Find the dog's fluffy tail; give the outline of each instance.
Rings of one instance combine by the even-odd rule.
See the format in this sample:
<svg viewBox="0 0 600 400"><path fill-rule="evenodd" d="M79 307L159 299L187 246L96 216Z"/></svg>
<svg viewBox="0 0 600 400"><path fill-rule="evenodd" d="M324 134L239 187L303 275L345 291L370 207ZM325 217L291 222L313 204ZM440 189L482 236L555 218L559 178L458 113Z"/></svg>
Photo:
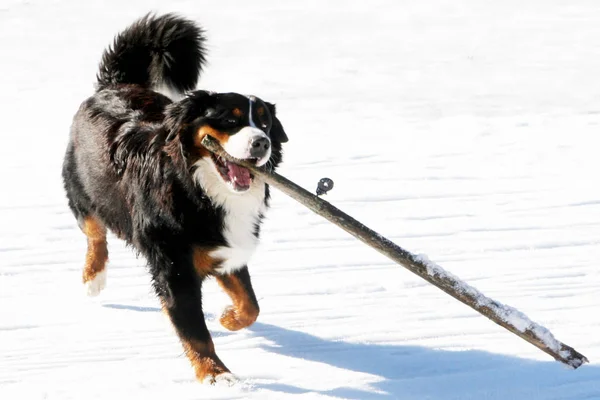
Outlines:
<svg viewBox="0 0 600 400"><path fill-rule="evenodd" d="M181 97L186 91L194 89L205 61L205 39L203 30L191 21L173 14L168 14L157 17L152 14L148 14L135 22L115 37L113 44L104 51L97 76L97 90L120 84L134 84L163 93L174 99Z"/></svg>

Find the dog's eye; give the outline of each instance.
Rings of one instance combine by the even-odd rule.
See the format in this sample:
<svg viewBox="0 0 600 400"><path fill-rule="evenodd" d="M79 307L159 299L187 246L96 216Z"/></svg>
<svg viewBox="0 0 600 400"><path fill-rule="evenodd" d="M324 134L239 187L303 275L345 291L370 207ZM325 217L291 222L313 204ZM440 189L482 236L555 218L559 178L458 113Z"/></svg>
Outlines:
<svg viewBox="0 0 600 400"><path fill-rule="evenodd" d="M228 118L224 120L227 125L233 125L237 124L237 119L233 118Z"/></svg>
<svg viewBox="0 0 600 400"><path fill-rule="evenodd" d="M268 128L268 120L263 116L261 116L259 120L259 121L261 128L266 129Z"/></svg>

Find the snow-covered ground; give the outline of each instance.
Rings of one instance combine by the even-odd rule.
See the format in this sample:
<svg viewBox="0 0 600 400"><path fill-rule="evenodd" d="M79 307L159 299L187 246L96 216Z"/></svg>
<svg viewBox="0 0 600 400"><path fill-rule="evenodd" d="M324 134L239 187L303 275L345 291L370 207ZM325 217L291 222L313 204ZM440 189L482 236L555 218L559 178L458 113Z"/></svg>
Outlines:
<svg viewBox="0 0 600 400"><path fill-rule="evenodd" d="M235 399L482 399L573 400L600 398L600 160L598 154L600 119L600 1L558 1L315 1L123 1L1 0L0 5L0 102L2 113L0 163L0 399ZM80 102L92 92L98 58L115 33L148 10L180 12L199 21L207 29L211 59L199 86L212 90L251 93L276 103L290 139L281 173L312 191L324 175L336 181L329 201L412 252L421 253L493 298L517 308L588 357L591 363L572 371L366 246L276 191L261 246L250 268L262 311L257 324L235 334L220 327L217 316L228 301L213 281L205 287L206 310L219 356L244 382L232 389L198 384L166 317L160 312L142 261L115 239L110 241L109 287L97 298L86 299L80 277L86 243L67 207L59 174L71 118Z"/></svg>

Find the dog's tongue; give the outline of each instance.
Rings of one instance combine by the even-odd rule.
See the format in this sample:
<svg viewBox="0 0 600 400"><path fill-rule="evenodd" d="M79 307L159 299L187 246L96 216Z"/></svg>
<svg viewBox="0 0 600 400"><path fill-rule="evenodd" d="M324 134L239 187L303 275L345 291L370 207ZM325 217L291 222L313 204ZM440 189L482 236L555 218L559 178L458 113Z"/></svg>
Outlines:
<svg viewBox="0 0 600 400"><path fill-rule="evenodd" d="M240 188L247 188L251 185L251 180L250 171L245 168L232 163L228 163L228 176L231 181L235 185Z"/></svg>

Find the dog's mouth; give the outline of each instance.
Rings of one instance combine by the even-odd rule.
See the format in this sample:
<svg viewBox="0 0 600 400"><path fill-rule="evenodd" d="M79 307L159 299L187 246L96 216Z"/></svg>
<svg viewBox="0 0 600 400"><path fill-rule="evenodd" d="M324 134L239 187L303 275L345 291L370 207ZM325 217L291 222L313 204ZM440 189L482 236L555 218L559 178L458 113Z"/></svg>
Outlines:
<svg viewBox="0 0 600 400"><path fill-rule="evenodd" d="M246 168L216 156L213 153L212 160L222 179L233 188L234 191L239 192L247 191L250 187L254 179L254 175ZM249 162L256 162L256 159L248 159Z"/></svg>

